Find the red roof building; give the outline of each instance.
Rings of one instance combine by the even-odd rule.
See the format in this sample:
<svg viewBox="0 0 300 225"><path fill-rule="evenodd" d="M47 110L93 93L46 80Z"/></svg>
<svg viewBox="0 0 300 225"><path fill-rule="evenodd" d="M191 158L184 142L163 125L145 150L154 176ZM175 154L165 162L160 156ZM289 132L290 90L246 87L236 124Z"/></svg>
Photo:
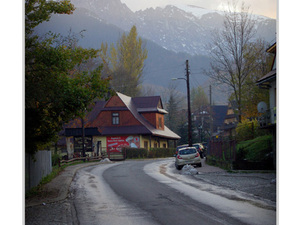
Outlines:
<svg viewBox="0 0 300 225"><path fill-rule="evenodd" d="M168 148L170 140L177 141L180 137L164 125L164 115L168 113L164 109L160 96L138 97L132 98L120 93L118 93L107 101L100 101L96 102L92 110L88 113L84 119L85 150L88 155L96 155L105 152L121 151L122 147L128 146L138 148ZM69 158L73 156L74 153L82 151L82 120L76 119L69 122L65 127L66 144Z"/></svg>

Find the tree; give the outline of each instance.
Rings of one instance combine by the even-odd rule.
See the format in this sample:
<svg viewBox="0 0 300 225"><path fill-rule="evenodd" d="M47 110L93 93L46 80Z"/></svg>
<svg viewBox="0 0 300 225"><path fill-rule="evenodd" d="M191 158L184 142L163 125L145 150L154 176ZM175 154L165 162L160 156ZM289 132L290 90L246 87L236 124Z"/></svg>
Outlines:
<svg viewBox="0 0 300 225"><path fill-rule="evenodd" d="M25 149L27 153L33 154L38 150L43 149L53 142L57 141L58 133L61 130L64 123L79 116L83 117L86 111L95 98L102 98L108 91L109 79L101 79L101 65L92 70L85 66L89 60L98 56L99 50L81 48L76 46L76 40L72 37L61 39L60 35L50 34L42 38L33 33L34 28L39 24L50 19L52 13L60 13L71 14L75 7L68 1L27 0L25 3Z"/></svg>
<svg viewBox="0 0 300 225"><path fill-rule="evenodd" d="M134 25L127 36L124 32L123 34L118 42L116 48L113 43L110 47L110 57L108 54L108 48L107 44L102 44L101 47L102 52L101 55L102 60L106 69L107 74L112 77L111 85L114 90L130 96L136 96L140 95L141 88L140 87L143 70L144 66L144 62L147 57L147 51L141 38L137 36L137 30Z"/></svg>
<svg viewBox="0 0 300 225"><path fill-rule="evenodd" d="M191 99L192 111L193 113L197 112L199 113L201 109L206 108L207 105L209 104L207 95L205 94L204 89L200 86L196 87L198 88L192 88L191 93Z"/></svg>
<svg viewBox="0 0 300 225"><path fill-rule="evenodd" d="M209 121L207 121L209 117L208 118L209 107L210 109L208 98L204 91L204 89L200 86L196 87L198 88L193 88L191 92L191 97L192 113L193 115L195 128L197 132L199 136L196 140L200 140L203 142L205 135L209 129Z"/></svg>
<svg viewBox="0 0 300 225"><path fill-rule="evenodd" d="M225 84L232 88L235 99L238 105L239 115L239 121L241 121L242 109L242 87L251 72L257 65L257 60L253 59L246 62L245 55L249 52L252 39L255 34L255 22L252 18L248 6L247 8L243 2L238 10L237 1L232 1L228 8L228 12L225 12L225 17L222 31L216 31L212 36L212 43L209 48L210 48L212 62L210 66L211 70L207 72L210 77L221 84ZM261 49L250 49L254 55L261 51Z"/></svg>
<svg viewBox="0 0 300 225"><path fill-rule="evenodd" d="M261 40L257 40L256 42L250 44L248 53L245 56L246 64L249 60L251 62L255 60L257 62L257 66L253 69L247 77L242 87L242 106L243 110L242 119L253 118L257 117L257 104L262 101L269 102L269 90L259 88L256 84L256 81L260 79L261 77L269 72L271 67L273 58L264 50L267 49L267 44ZM255 55L252 53L256 53Z"/></svg>
<svg viewBox="0 0 300 225"><path fill-rule="evenodd" d="M175 92L171 92L169 100L168 99L166 110L167 108L168 113L166 116L166 125L173 131L177 131L178 127L178 121L179 111L178 102L176 101L176 97L174 93Z"/></svg>

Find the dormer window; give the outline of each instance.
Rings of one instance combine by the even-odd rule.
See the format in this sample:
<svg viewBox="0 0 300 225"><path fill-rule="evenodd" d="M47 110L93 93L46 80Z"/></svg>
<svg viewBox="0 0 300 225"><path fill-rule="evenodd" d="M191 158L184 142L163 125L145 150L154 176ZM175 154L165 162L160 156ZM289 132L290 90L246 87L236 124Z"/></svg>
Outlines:
<svg viewBox="0 0 300 225"><path fill-rule="evenodd" d="M161 116L158 121L159 121L158 127L161 129L163 128L163 124Z"/></svg>
<svg viewBox="0 0 300 225"><path fill-rule="evenodd" d="M119 113L112 113L112 124L115 125L119 125L120 121L119 117Z"/></svg>

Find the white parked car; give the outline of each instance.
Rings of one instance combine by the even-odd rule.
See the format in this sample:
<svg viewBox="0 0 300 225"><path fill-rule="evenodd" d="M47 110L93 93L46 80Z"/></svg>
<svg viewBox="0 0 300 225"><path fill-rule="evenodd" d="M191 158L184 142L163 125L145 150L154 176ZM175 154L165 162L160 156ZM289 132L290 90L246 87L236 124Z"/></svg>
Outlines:
<svg viewBox="0 0 300 225"><path fill-rule="evenodd" d="M179 149L175 159L175 167L179 170L181 170L183 166L188 164L191 165L195 165L201 167L202 165L200 155L198 151L197 151L195 147L185 147Z"/></svg>

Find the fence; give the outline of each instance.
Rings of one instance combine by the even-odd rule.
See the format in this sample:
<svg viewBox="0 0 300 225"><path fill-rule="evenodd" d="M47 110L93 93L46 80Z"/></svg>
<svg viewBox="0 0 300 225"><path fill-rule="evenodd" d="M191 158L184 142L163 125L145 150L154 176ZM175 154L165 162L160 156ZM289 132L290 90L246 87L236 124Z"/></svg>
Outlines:
<svg viewBox="0 0 300 225"><path fill-rule="evenodd" d="M226 161L235 161L236 157L236 140L224 139L220 138L218 139L214 139L210 140L208 154L218 159L222 159Z"/></svg>
<svg viewBox="0 0 300 225"><path fill-rule="evenodd" d="M175 153L176 148L153 148L149 150L148 150L144 148L136 148L124 147L117 151L115 150L107 149L106 147L102 147L100 151L99 150L99 155L98 157L95 153L87 152L86 153L86 157L82 157L81 151L74 154L73 155L72 159L68 159L68 157L64 155L63 160L59 160L59 165L62 165L77 161L95 161L107 158L113 161L126 160L124 159L131 158L156 158L173 157Z"/></svg>
<svg viewBox="0 0 300 225"><path fill-rule="evenodd" d="M36 152L33 159L32 155L28 154L25 155L25 191L27 191L36 186L40 183L41 179L46 176L52 172L52 166L51 151L45 151L40 151Z"/></svg>
<svg viewBox="0 0 300 225"><path fill-rule="evenodd" d="M69 164L74 162L78 162L82 161L87 162L98 161L102 159L104 159L100 156L92 157L86 156L88 157L76 157L69 160L67 159L60 160L59 158L58 165L59 167L63 165Z"/></svg>

